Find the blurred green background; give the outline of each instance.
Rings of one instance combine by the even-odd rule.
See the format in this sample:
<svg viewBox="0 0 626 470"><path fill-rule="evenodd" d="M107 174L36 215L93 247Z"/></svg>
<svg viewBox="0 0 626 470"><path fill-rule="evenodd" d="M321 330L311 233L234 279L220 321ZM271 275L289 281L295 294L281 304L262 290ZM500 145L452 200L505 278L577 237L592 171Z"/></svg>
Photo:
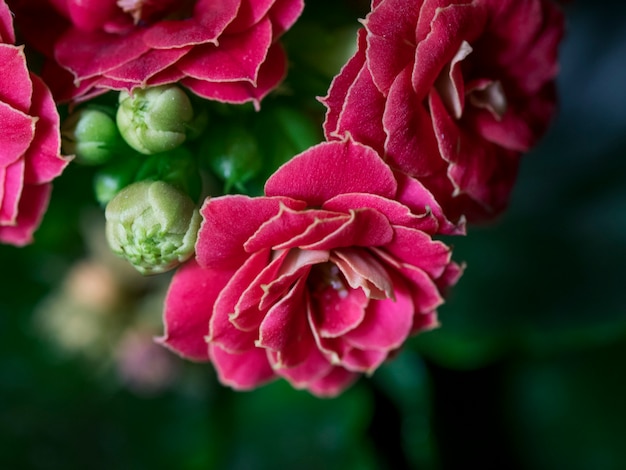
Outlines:
<svg viewBox="0 0 626 470"><path fill-rule="evenodd" d="M560 114L542 144L525 158L509 211L494 225L470 229L467 237L454 240L456 260L468 262L468 269L440 314L443 328L412 339L397 358L335 399L321 401L278 381L254 392L237 393L217 385L211 366L186 363L152 344L150 336L160 334L160 303L168 278L146 281L130 273L108 256L99 237L102 216L93 199L88 169L72 167L56 182L52 202L34 245L21 249L0 245L0 467L34 469L130 468L223 469L403 469L497 468L594 470L626 468L626 273L626 3L579 1L567 3L568 30L561 49ZM289 78L297 89L297 61ZM292 34L306 34L304 21ZM90 302L90 289L96 289L98 302Z"/></svg>

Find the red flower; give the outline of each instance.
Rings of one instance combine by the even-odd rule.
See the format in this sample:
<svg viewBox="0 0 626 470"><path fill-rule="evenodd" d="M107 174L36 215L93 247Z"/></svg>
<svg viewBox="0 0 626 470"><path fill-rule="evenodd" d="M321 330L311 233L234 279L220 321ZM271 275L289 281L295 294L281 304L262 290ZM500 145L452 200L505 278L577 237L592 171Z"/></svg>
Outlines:
<svg viewBox="0 0 626 470"><path fill-rule="evenodd" d="M21 29L28 40L54 60L49 64L44 77L60 100L83 100L111 89L120 90L178 82L204 98L233 103L252 101L258 105L258 101L279 84L285 73L286 60L283 50L276 42L279 36L295 22L303 7L303 0L164 0L79 0L21 0L15 2L17 16Z"/></svg>
<svg viewBox="0 0 626 470"><path fill-rule="evenodd" d="M212 361L222 382L237 389L250 389L278 376L286 379L296 388L305 388L317 395L332 396L346 388L360 373L371 373L397 350L410 335L437 326L436 308L443 303L443 292L459 278L461 268L451 260L450 248L430 236L439 233L457 234L462 231L448 222L430 194L416 181L394 173L371 148L348 140L321 144L311 148L285 164L266 182L266 197L226 196L209 199L200 211L204 219L197 241L197 259L184 265L175 276L169 290L164 317L166 332L161 342L188 359Z"/></svg>
<svg viewBox="0 0 626 470"><path fill-rule="evenodd" d="M2 128L0 135L0 242L21 246L31 242L33 232L38 226L48 205L51 188L50 181L62 172L68 161L60 156L60 142L59 119L55 104L48 89L39 78L29 73L22 47L16 47L11 14L5 3L0 1L0 121Z"/></svg>
<svg viewBox="0 0 626 470"><path fill-rule="evenodd" d="M327 137L340 139L348 132L357 140L375 148L390 165L422 181L433 193L450 217L456 218L464 214L471 222L491 218L506 207L516 175L520 153L534 145L547 128L555 107L554 77L557 72L557 47L563 33L563 16L550 0L375 0L360 32L357 52L333 81L328 96L322 100L328 109L324 126Z"/></svg>

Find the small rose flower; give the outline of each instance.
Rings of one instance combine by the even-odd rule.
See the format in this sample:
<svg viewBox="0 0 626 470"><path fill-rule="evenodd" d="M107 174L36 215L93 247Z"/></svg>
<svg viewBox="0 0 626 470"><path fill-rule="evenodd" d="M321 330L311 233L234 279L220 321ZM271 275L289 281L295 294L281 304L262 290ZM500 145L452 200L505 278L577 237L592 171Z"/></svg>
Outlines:
<svg viewBox="0 0 626 470"><path fill-rule="evenodd" d="M60 100L83 100L111 89L130 91L134 89L177 82L203 97L228 103L258 102L282 80L286 66L285 55L277 40L295 21L303 10L303 0L182 0L178 1L118 0L15 0L15 6L21 29L26 39L50 58L44 77Z"/></svg>
<svg viewBox="0 0 626 470"><path fill-rule="evenodd" d="M464 214L470 222L492 218L505 208L516 176L520 154L533 146L546 130L555 108L554 78L557 72L557 47L563 33L563 16L551 0L376 0L366 19L358 40L358 50L334 80L327 96L322 100L328 109L324 126L327 137L340 139L348 132L356 140L374 147L391 166L421 180L433 193L451 218Z"/></svg>
<svg viewBox="0 0 626 470"><path fill-rule="evenodd" d="M237 389L250 389L276 377L284 377L294 386L321 396L335 396L363 373L371 373L400 348L409 336L438 325L436 310L443 302L444 291L457 281L462 269L452 261L450 248L431 237L438 233L457 234L462 230L447 221L431 195L416 181L394 173L371 148L348 140L317 145L293 158L269 178L265 187L266 196L257 198L235 195L207 199L201 211L203 221L196 246L197 256L177 272L169 289L164 316L166 331L160 342L186 358L202 361L212 361L222 382Z"/></svg>
<svg viewBox="0 0 626 470"><path fill-rule="evenodd" d="M11 13L3 0L0 4L0 121L2 128L0 135L0 242L20 246L30 243L48 205L52 180L61 174L68 161L60 156L60 141L59 118L54 101L48 89L40 79L28 71L23 48L13 45L15 39Z"/></svg>

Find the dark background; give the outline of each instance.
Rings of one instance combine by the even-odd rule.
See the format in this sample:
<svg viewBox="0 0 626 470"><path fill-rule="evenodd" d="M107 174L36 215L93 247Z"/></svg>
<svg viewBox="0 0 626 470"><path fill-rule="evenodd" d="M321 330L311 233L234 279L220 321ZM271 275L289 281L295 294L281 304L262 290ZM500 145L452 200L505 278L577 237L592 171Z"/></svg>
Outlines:
<svg viewBox="0 0 626 470"><path fill-rule="evenodd" d="M147 282L133 278L108 258L96 236L102 215L88 196L91 192L87 170L72 167L56 182L52 202L34 245L20 249L0 245L0 467L5 468L51 469L97 468L256 469L496 468L593 470L626 468L626 169L626 3L579 1L567 3L568 32L561 49L560 112L549 134L524 161L509 211L495 225L470 229L467 237L454 240L456 259L469 264L465 274L440 313L443 328L412 339L402 353L370 377L363 379L337 399L319 400L280 381L250 393L237 393L217 385L211 366L186 363L152 345L149 335L160 334L160 302L167 279ZM75 284L84 262L100 265L115 279L95 276L95 286L113 286L116 306L106 309L76 299L91 285Z"/></svg>

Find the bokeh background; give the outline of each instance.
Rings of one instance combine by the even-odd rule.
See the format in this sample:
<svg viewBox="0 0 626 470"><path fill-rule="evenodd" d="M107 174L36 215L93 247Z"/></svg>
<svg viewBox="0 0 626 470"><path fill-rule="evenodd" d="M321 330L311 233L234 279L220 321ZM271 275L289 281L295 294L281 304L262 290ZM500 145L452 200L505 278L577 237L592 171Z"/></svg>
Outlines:
<svg viewBox="0 0 626 470"><path fill-rule="evenodd" d="M568 32L561 48L560 113L541 145L525 158L509 211L492 226L470 228L467 238L453 240L456 260L468 263L466 273L439 314L444 327L412 339L397 358L335 399L320 400L278 381L254 392L236 393L217 384L211 366L186 363L152 343L151 337L161 334L160 313L167 277L143 279L108 254L102 238L102 213L93 200L89 169L71 166L55 184L52 202L34 245L20 249L0 245L0 467L34 469L133 468L218 469L431 469L480 468L589 470L626 468L626 109L626 3L618 1L577 0L566 4ZM342 40L364 14L362 2L308 2L302 22L292 30L293 62L289 80L293 88L306 81L322 95L329 82L307 73L303 51L323 57L326 43ZM322 18L335 33L330 40L311 27Z"/></svg>

